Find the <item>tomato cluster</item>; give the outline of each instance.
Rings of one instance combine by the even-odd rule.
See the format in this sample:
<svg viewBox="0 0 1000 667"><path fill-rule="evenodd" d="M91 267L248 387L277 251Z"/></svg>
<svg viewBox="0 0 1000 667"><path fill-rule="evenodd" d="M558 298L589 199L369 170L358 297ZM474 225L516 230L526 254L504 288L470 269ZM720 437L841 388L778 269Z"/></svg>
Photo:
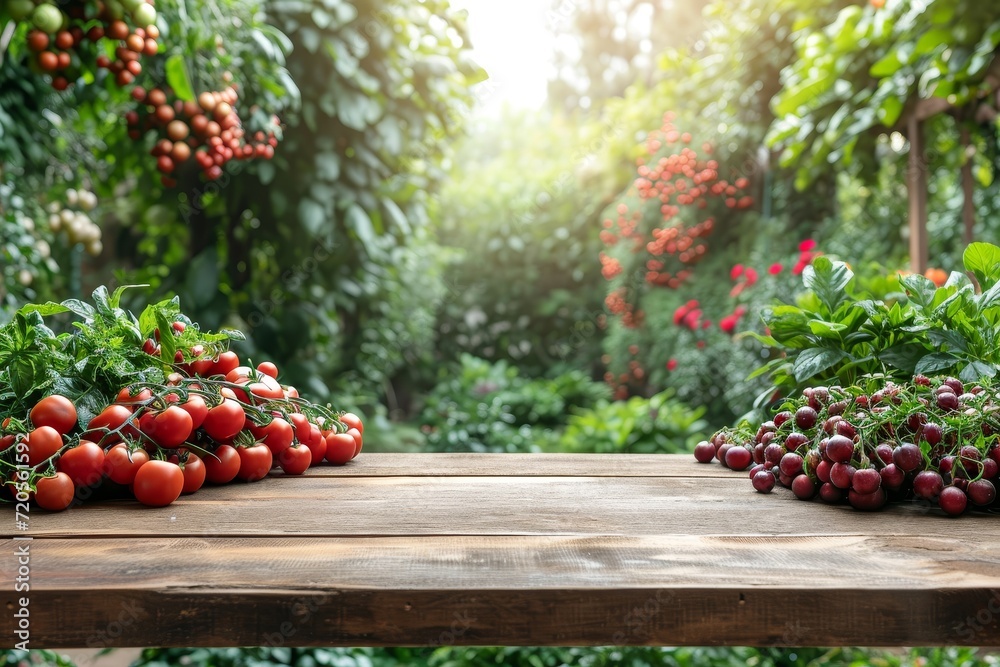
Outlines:
<svg viewBox="0 0 1000 667"><path fill-rule="evenodd" d="M109 69L115 76L115 81L122 86L130 84L142 71L141 55L153 56L158 52L159 31L155 24L157 15L151 0L114 0L95 4L73 0L61 8L49 2L40 2L36 5L32 0L11 0L7 5L15 19L31 22L32 28L27 37L28 48L33 52L32 66L52 77L52 86L58 90L64 90L85 71L100 68ZM103 53L102 40L111 40L115 45L115 60Z"/></svg>
<svg viewBox="0 0 1000 667"><path fill-rule="evenodd" d="M55 393L35 404L25 421L4 420L0 436L0 471L5 473L8 491L22 501L32 497L40 508L60 511L100 487L127 489L140 503L152 506L168 506L182 495L196 492L205 484L224 484L235 480L258 481L276 469L295 476L324 461L334 465L344 465L362 452L364 424L353 413L336 413L300 398L296 388L278 383L278 367L267 361L254 368L242 364L238 354L229 350L212 357L197 346L175 353L174 371L164 384L145 383L122 388L115 400L83 424L74 401ZM159 330L142 345L145 352L158 357L162 351ZM170 335L179 336L187 325L174 321Z"/></svg>
<svg viewBox="0 0 1000 667"><path fill-rule="evenodd" d="M186 163L196 162L206 180L215 180L221 177L223 168L230 160L244 160L256 158L272 159L278 142L275 132L279 126L278 118L272 116L270 129L249 135L244 128L235 105L238 99L237 87L231 86L220 92L204 92L192 101L174 100L171 104L168 98L169 92L156 87L149 90L137 85L132 92L132 98L142 105L139 110L126 113L126 120L130 137L137 140L146 132L153 132L158 139L150 153L157 161L157 167L165 187L175 187L174 172Z"/></svg>

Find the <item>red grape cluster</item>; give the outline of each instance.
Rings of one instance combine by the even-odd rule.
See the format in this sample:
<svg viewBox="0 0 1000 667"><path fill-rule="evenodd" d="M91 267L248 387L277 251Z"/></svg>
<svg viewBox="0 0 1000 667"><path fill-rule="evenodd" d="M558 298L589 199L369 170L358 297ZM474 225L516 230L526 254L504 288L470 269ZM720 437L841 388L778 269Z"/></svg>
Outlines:
<svg viewBox="0 0 1000 667"><path fill-rule="evenodd" d="M63 90L88 67L108 68L114 73L116 82L122 86L130 84L143 69L139 61L141 55L153 55L157 53L159 32L155 24L157 14L150 0L114 0L95 4L73 0L61 8L49 2L36 3L31 0L9 0L8 9L16 20L29 21L33 27L27 38L28 49L34 54L31 63L36 69L50 75L54 89ZM116 42L116 59L112 61L98 44L103 38Z"/></svg>
<svg viewBox="0 0 1000 667"><path fill-rule="evenodd" d="M932 503L951 516L962 514L969 507L985 508L998 505L996 485L1000 480L1000 393L978 384L967 389L962 381L949 377L935 381L919 374L909 384L888 383L871 392L855 387L815 387L804 390L802 398L785 404L780 412L754 429L747 421L734 429L724 429L695 448L695 459L706 464L714 459L736 471L748 470L754 489L767 494L778 484L790 488L796 497L807 501L817 495L828 504L845 501L858 510L877 510L890 501L918 500Z"/></svg>
<svg viewBox="0 0 1000 667"><path fill-rule="evenodd" d="M207 180L215 180L221 177L223 168L228 161L256 158L272 159L278 142L274 132L278 125L278 119L272 116L272 129L267 132L259 131L249 137L235 107L238 97L235 87L231 86L220 92L203 92L196 100L168 102L168 93L157 87L148 91L141 87L134 88L131 96L145 107L125 114L130 137L137 140L146 132L154 131L159 138L150 153L156 160L163 184L167 187L175 187L176 181L173 175L180 166L190 161L196 162Z"/></svg>

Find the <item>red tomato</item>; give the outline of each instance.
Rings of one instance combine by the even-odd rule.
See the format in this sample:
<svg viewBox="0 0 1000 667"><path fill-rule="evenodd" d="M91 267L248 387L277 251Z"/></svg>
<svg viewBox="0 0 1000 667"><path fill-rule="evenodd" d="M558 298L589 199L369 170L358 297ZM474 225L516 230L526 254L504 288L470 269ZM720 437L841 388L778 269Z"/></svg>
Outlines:
<svg viewBox="0 0 1000 667"><path fill-rule="evenodd" d="M52 427L61 435L65 435L74 429L77 424L77 412L73 403L68 399L60 395L51 395L38 402L30 412L30 420L35 427L46 426Z"/></svg>
<svg viewBox="0 0 1000 667"><path fill-rule="evenodd" d="M124 405L112 404L88 422L87 431L84 435L85 439L92 440L100 444L107 438L110 443L116 436L109 433L123 426L132 415L132 410ZM131 425L123 429L118 433L131 437L136 437L137 433L135 428Z"/></svg>
<svg viewBox="0 0 1000 667"><path fill-rule="evenodd" d="M332 433L326 438L326 450L325 457L328 462L335 465L344 465L354 457L357 446L355 439L350 434Z"/></svg>
<svg viewBox="0 0 1000 667"><path fill-rule="evenodd" d="M239 447L238 452L240 460L240 467L236 477L242 480L250 482L259 480L266 476L272 467L273 459L271 451L267 446L259 443L249 447Z"/></svg>
<svg viewBox="0 0 1000 667"><path fill-rule="evenodd" d="M296 388L292 386L288 386L283 388L283 393L286 398L299 398L299 394Z"/></svg>
<svg viewBox="0 0 1000 667"><path fill-rule="evenodd" d="M205 401L200 395L194 394L189 394L188 400L179 406L191 416L192 422L192 430L197 429L202 426L208 411L207 405Z"/></svg>
<svg viewBox="0 0 1000 667"><path fill-rule="evenodd" d="M176 405L171 405L161 412L144 415L140 421L140 426L144 434L148 436L161 447L168 449L177 448L189 438L192 432L192 418L190 414Z"/></svg>
<svg viewBox="0 0 1000 667"><path fill-rule="evenodd" d="M242 406L234 400L227 398L219 405L208 410L203 422L202 427L209 436L215 440L221 442L230 440L242 430L245 420L245 412Z"/></svg>
<svg viewBox="0 0 1000 667"><path fill-rule="evenodd" d="M216 484L223 484L233 481L240 469L241 459L235 448L225 444L220 446L215 450L214 455L208 454L203 461L206 471L206 481Z"/></svg>
<svg viewBox="0 0 1000 667"><path fill-rule="evenodd" d="M275 379L278 377L278 370L275 364L271 362L262 362L257 366L257 370L261 373Z"/></svg>
<svg viewBox="0 0 1000 667"><path fill-rule="evenodd" d="M52 457L64 444L62 437L55 429L49 426L41 426L28 434L27 438L29 461L29 466L34 466Z"/></svg>
<svg viewBox="0 0 1000 667"><path fill-rule="evenodd" d="M152 391L146 388L133 392L132 388L126 387L120 391L116 399L117 403L125 405L140 403L144 403L152 398Z"/></svg>
<svg viewBox="0 0 1000 667"><path fill-rule="evenodd" d="M133 493L139 502L148 506L161 507L171 504L180 496L184 485L184 476L181 470L177 465L162 460L150 460L141 466L135 476L132 486Z"/></svg>
<svg viewBox="0 0 1000 667"><path fill-rule="evenodd" d="M305 441L312 454L312 465L317 465L322 462L326 454L327 446L326 440L322 435L318 428L313 425L309 439Z"/></svg>
<svg viewBox="0 0 1000 667"><path fill-rule="evenodd" d="M42 478L37 480L34 498L39 507L52 511L61 511L67 508L73 501L75 493L75 486L69 476L62 472L57 472L54 476Z"/></svg>
<svg viewBox="0 0 1000 667"><path fill-rule="evenodd" d="M185 323L178 321L174 321L171 326L176 334L179 334L184 332L187 326Z"/></svg>
<svg viewBox="0 0 1000 667"><path fill-rule="evenodd" d="M0 437L0 452L4 451L10 447L15 444L16 436L12 434Z"/></svg>
<svg viewBox="0 0 1000 667"><path fill-rule="evenodd" d="M303 444L308 444L311 438L311 425L306 416L300 413L293 413L289 415L293 425L296 439Z"/></svg>
<svg viewBox="0 0 1000 667"><path fill-rule="evenodd" d="M106 456L104 450L93 442L82 440L79 445L64 452L57 463L57 469L67 474L76 486L82 487L86 486L91 487L96 486L103 479L103 470Z"/></svg>
<svg viewBox="0 0 1000 667"><path fill-rule="evenodd" d="M191 362L189 366L189 371L191 375L197 375L202 377L206 377L211 375L216 363L215 361L211 359L200 358Z"/></svg>
<svg viewBox="0 0 1000 667"><path fill-rule="evenodd" d="M228 351L221 354L215 362L211 372L212 375L226 375L231 371L239 367L240 363L239 356L234 352Z"/></svg>
<svg viewBox="0 0 1000 667"><path fill-rule="evenodd" d="M194 454L189 452L186 460L181 465L184 481L182 492L184 494L194 493L202 487L206 479L207 473L206 467L204 463L199 457Z"/></svg>
<svg viewBox="0 0 1000 667"><path fill-rule="evenodd" d="M294 436L293 427L284 419L276 416L269 425L263 427L251 426L251 431L258 440L269 448L274 456L278 456L283 450L289 447L292 443Z"/></svg>
<svg viewBox="0 0 1000 667"><path fill-rule="evenodd" d="M272 377L265 375L258 375L255 381L248 383L247 388L251 395L256 398L258 403L270 400L279 400L284 398L284 393L279 383Z"/></svg>
<svg viewBox="0 0 1000 667"><path fill-rule="evenodd" d="M356 415L352 413L345 413L339 417L339 421L344 424L349 428L356 428L363 436L364 430L364 426L362 420Z"/></svg>
<svg viewBox="0 0 1000 667"><path fill-rule="evenodd" d="M312 452L307 446L296 444L284 449L281 453L277 455L279 464L284 472L288 474L295 475L301 474L312 465Z"/></svg>
<svg viewBox="0 0 1000 667"><path fill-rule="evenodd" d="M357 429L352 427L347 430L347 435L351 435L354 439L356 444L356 449L354 454L352 458L356 457L361 451L363 446L363 438L361 432Z"/></svg>
<svg viewBox="0 0 1000 667"><path fill-rule="evenodd" d="M242 380L246 380L256 375L251 367L245 366L240 366L227 373L225 379L227 382L236 383Z"/></svg>
<svg viewBox="0 0 1000 667"><path fill-rule="evenodd" d="M141 466L149 461L149 454L143 449L130 450L123 442L112 447L106 454L104 468L110 479L119 484L128 485L132 484L137 473Z"/></svg>

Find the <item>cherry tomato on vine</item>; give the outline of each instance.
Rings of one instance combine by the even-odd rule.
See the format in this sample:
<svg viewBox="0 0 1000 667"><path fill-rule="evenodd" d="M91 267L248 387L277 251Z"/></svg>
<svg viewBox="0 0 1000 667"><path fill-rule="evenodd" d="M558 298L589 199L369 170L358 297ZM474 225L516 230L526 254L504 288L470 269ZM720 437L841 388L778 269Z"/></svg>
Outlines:
<svg viewBox="0 0 1000 667"><path fill-rule="evenodd" d="M202 396L192 393L184 403L178 406L185 411L191 416L192 422L192 429L198 429L203 423L208 412L207 404Z"/></svg>
<svg viewBox="0 0 1000 667"><path fill-rule="evenodd" d="M34 466L52 457L64 444L62 437L55 429L49 426L41 426L28 434L27 439L29 462L29 466Z"/></svg>
<svg viewBox="0 0 1000 667"><path fill-rule="evenodd" d="M239 471L241 462L239 455L234 447L225 444L218 447L213 454L207 455L203 460L206 471L206 480L214 484L224 484L233 480Z"/></svg>
<svg viewBox="0 0 1000 667"><path fill-rule="evenodd" d="M190 414L176 405L171 405L162 411L145 415L140 422L143 432L163 448L170 449L177 448L189 438L192 432L192 418Z"/></svg>
<svg viewBox="0 0 1000 667"><path fill-rule="evenodd" d="M311 425L305 415L300 413L293 413L289 415L293 426L296 439L303 444L308 444L311 438Z"/></svg>
<svg viewBox="0 0 1000 667"><path fill-rule="evenodd" d="M152 398L152 392L147 387L137 391L133 391L133 388L127 387L119 391L116 399L116 403L124 405L129 405L139 403L144 403Z"/></svg>
<svg viewBox="0 0 1000 667"><path fill-rule="evenodd" d="M267 446L259 443L249 447L239 447L238 452L240 460L240 467L236 477L242 480L250 482L259 480L266 476L272 467L273 459L271 451Z"/></svg>
<svg viewBox="0 0 1000 667"><path fill-rule="evenodd" d="M292 386L283 387L283 393L286 398L299 398L299 394L296 388Z"/></svg>
<svg viewBox="0 0 1000 667"><path fill-rule="evenodd" d="M354 458L355 452L357 448L357 444L354 437L346 433L331 433L326 439L326 448L325 457L328 462L335 465L343 465Z"/></svg>
<svg viewBox="0 0 1000 667"><path fill-rule="evenodd" d="M184 476L180 468L176 465L166 461L150 460L141 466L135 476L132 486L133 493L139 502L148 506L159 507L168 505L175 501L180 495L184 485Z"/></svg>
<svg viewBox="0 0 1000 667"><path fill-rule="evenodd" d="M239 367L241 363L238 356L235 352L227 351L221 354L215 362L211 371L211 375L221 375L225 376L231 371Z"/></svg>
<svg viewBox="0 0 1000 667"><path fill-rule="evenodd" d="M227 398L219 405L208 410L203 422L202 427L209 436L215 440L221 442L230 440L242 430L245 420L245 412L242 406L234 400Z"/></svg>
<svg viewBox="0 0 1000 667"><path fill-rule="evenodd" d="M322 435L319 429L315 425L311 425L311 429L309 439L305 441L306 445L312 453L312 465L317 465L322 462L326 454L327 446L326 440Z"/></svg>
<svg viewBox="0 0 1000 667"><path fill-rule="evenodd" d="M262 362L257 366L257 370L261 373L277 380L278 375L278 371L277 367L274 363L270 362Z"/></svg>
<svg viewBox="0 0 1000 667"><path fill-rule="evenodd" d="M352 413L345 413L339 417L339 421L344 424L349 428L356 428L363 436L364 430L364 426L362 420L356 415Z"/></svg>
<svg viewBox="0 0 1000 667"><path fill-rule="evenodd" d="M346 434L352 436L356 444L356 448L352 458L356 457L361 452L363 445L363 438L361 433L358 429L351 427L353 428L349 428Z"/></svg>
<svg viewBox="0 0 1000 667"><path fill-rule="evenodd" d="M66 397L59 395L51 395L38 402L30 412L30 418L33 425L37 428L41 426L48 426L53 428L61 435L65 435L74 429L77 424L77 412L73 403Z"/></svg>
<svg viewBox="0 0 1000 667"><path fill-rule="evenodd" d="M207 472L204 462L199 457L194 454L189 452L187 458L180 464L183 472L184 482L182 492L184 494L190 494L195 492L203 486L206 480Z"/></svg>
<svg viewBox="0 0 1000 667"><path fill-rule="evenodd" d="M269 448L274 456L278 456L282 451L291 445L294 437L294 432L292 426L284 419L280 417L275 417L270 424L262 427L251 425L250 430L254 437Z"/></svg>
<svg viewBox="0 0 1000 667"><path fill-rule="evenodd" d="M124 428L117 434L108 433L123 426L132 415L132 410L124 405L113 404L89 421L84 438L101 444L106 437L109 443L115 438L120 436L137 437L137 431L134 426L130 425Z"/></svg>
<svg viewBox="0 0 1000 667"><path fill-rule="evenodd" d="M37 479L34 500L41 508L52 511L61 511L66 509L73 501L75 493L75 487L73 482L67 474L62 472L57 472L54 476Z"/></svg>
<svg viewBox="0 0 1000 667"><path fill-rule="evenodd" d="M125 485L131 485L140 467L150 460L147 452L143 449L129 450L125 443L119 443L111 448L105 455L104 469L112 481Z"/></svg>
<svg viewBox="0 0 1000 667"><path fill-rule="evenodd" d="M80 487L89 486L96 486L102 479L106 456L104 450L93 442L82 440L79 445L64 452L59 459L56 467L59 471L67 474L76 486Z"/></svg>
<svg viewBox="0 0 1000 667"><path fill-rule="evenodd" d="M301 474L312 465L312 451L305 445L296 444L282 450L277 456L278 462L284 472L288 474L296 475Z"/></svg>

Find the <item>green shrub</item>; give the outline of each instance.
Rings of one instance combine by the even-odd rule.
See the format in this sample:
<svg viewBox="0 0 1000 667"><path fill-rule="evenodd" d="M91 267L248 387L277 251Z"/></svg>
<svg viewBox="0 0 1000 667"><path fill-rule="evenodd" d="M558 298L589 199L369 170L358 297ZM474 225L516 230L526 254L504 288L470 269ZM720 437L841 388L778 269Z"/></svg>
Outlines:
<svg viewBox="0 0 1000 667"><path fill-rule="evenodd" d="M707 437L707 424L702 418L706 408L691 409L675 399L673 391L667 390L649 398L633 397L625 401L600 401L594 408L577 411L569 420L567 428L558 438L548 444L549 448L570 452L620 453L672 453L690 451L698 441Z"/></svg>
<svg viewBox="0 0 1000 667"><path fill-rule="evenodd" d="M444 378L430 393L420 418L422 427L427 436L427 448L436 451L508 452L538 451L537 439L548 439L552 437L545 430L564 426L570 407L590 407L608 395L607 389L580 371L569 372L552 379L526 379L520 375L518 369L503 361L493 363L468 355L461 355L459 370L453 374L450 367L442 371Z"/></svg>

